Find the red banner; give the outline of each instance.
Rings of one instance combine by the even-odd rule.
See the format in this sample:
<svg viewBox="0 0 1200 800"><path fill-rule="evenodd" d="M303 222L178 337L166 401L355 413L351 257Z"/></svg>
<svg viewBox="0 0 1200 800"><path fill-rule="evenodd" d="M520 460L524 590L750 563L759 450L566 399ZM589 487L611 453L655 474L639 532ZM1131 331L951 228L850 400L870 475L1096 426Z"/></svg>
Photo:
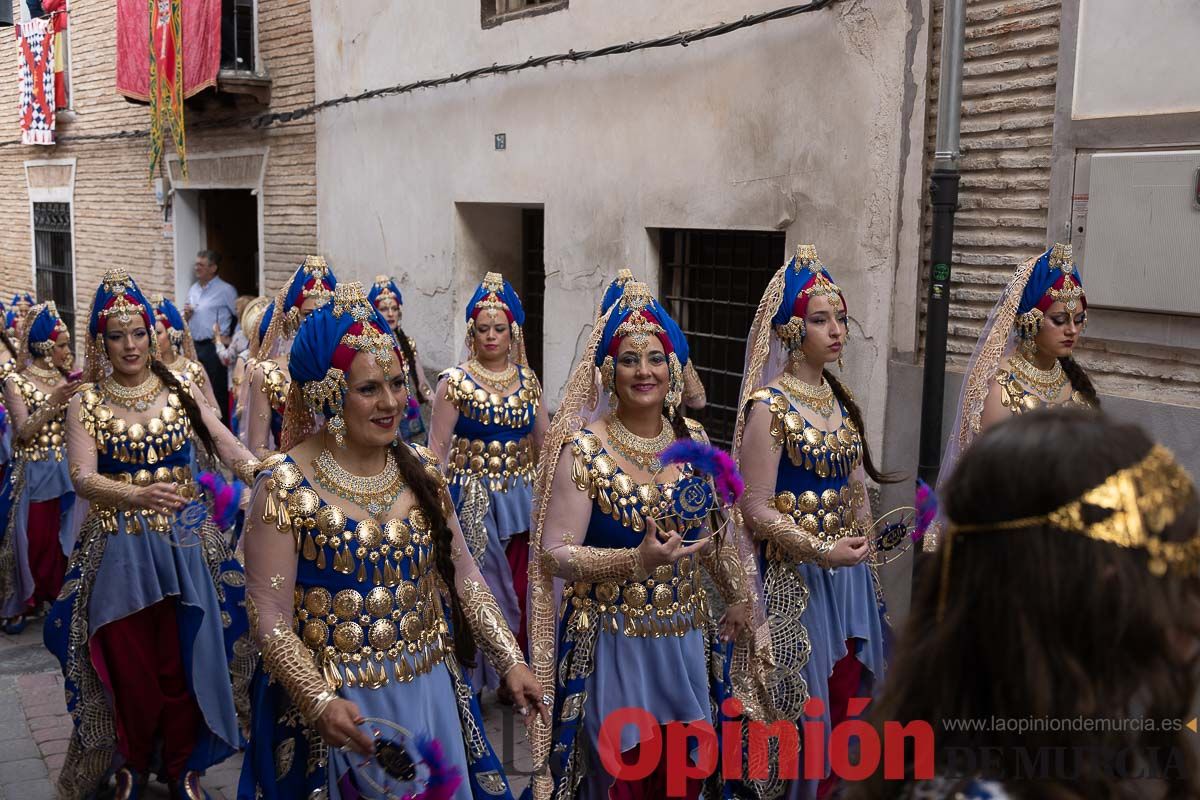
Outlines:
<svg viewBox="0 0 1200 800"><path fill-rule="evenodd" d="M221 0L186 0L182 5L181 30L183 69L183 97L188 98L208 87L215 86L220 63ZM117 0L117 91L130 99L147 103L150 99L150 54L149 50L152 3L147 0Z"/></svg>
<svg viewBox="0 0 1200 800"><path fill-rule="evenodd" d="M21 140L23 144L53 145L56 119L54 60L54 27L49 18L37 18L16 26L19 61L19 91Z"/></svg>

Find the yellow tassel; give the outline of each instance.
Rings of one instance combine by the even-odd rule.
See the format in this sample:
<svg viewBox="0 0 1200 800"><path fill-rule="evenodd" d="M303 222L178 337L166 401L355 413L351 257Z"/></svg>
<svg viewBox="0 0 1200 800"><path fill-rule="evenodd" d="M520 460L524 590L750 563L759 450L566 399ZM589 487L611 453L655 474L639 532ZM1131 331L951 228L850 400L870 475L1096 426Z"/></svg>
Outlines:
<svg viewBox="0 0 1200 800"><path fill-rule="evenodd" d="M317 551L316 564L318 569L323 570L327 567L327 561L324 546Z"/></svg>
<svg viewBox="0 0 1200 800"><path fill-rule="evenodd" d="M366 578L365 561L360 560L358 569L356 577L359 583L365 582Z"/></svg>
<svg viewBox="0 0 1200 800"><path fill-rule="evenodd" d="M317 549L311 531L308 531L304 538L302 554L305 559L309 561L315 560L317 556Z"/></svg>

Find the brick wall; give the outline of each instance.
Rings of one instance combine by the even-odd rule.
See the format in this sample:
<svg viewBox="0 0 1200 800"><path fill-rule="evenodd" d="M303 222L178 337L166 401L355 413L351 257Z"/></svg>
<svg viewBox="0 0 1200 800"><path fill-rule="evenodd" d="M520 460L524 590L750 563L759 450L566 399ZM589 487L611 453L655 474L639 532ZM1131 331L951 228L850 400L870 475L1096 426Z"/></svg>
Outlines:
<svg viewBox="0 0 1200 800"><path fill-rule="evenodd" d="M1019 262L1045 249L1059 45L1060 0L968 0L962 109L960 205L956 223L947 359L952 369L964 370L985 319ZM1102 393L1200 406L1200 355L1194 351L1106 342L1087 336L1076 356L1092 375ZM932 168L938 92L943 0L932 0L931 59L926 151L926 176ZM922 265L921 307L925 303L931 217L927 206L921 256ZM924 340L924 317L922 313L921 346Z"/></svg>
<svg viewBox="0 0 1200 800"><path fill-rule="evenodd" d="M163 236L162 213L148 180L149 139L65 143L51 147L0 146L0 286L7 300L15 291L33 288L29 197L23 164L28 160L77 158L73 204L76 306L80 320L86 313L92 294L104 270L117 264L127 267L147 292L174 293L174 241ZM187 147L190 154L269 147L264 186L263 226L265 289L273 292L306 254L316 249L315 126L312 119L255 132L244 129L200 130L195 123L223 113L188 109ZM148 128L149 108L127 102L115 89L116 10L114 0L71 0L70 36L73 119L59 120L58 136L67 137ZM271 79L271 110L289 109L312 102L314 90L311 21L308 0L258 0L260 59ZM16 44L9 34L0 40L0 142L18 138ZM259 106L242 106L244 113L266 110ZM17 19L21 0L13 0Z"/></svg>

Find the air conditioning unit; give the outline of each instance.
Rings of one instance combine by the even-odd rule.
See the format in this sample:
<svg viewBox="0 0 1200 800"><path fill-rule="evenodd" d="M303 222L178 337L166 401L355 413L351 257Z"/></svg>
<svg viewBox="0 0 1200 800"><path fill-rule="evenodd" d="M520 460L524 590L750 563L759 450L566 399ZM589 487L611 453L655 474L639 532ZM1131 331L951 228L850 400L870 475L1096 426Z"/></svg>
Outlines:
<svg viewBox="0 0 1200 800"><path fill-rule="evenodd" d="M1076 162L1072 231L1090 305L1156 313L1200 315L1200 149L1079 153Z"/></svg>

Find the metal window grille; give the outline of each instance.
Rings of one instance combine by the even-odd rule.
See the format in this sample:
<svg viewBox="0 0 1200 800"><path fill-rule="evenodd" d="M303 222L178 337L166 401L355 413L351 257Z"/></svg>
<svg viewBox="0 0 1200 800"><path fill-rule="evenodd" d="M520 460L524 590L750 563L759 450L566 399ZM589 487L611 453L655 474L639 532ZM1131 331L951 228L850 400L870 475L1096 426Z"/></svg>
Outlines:
<svg viewBox="0 0 1200 800"><path fill-rule="evenodd" d="M564 9L568 7L569 0L481 0L481 21L485 28L493 27L507 21Z"/></svg>
<svg viewBox="0 0 1200 800"><path fill-rule="evenodd" d="M541 6L560 4L562 0L495 0L495 14L502 14L512 13Z"/></svg>
<svg viewBox="0 0 1200 800"><path fill-rule="evenodd" d="M662 300L688 337L691 358L707 392L707 407L701 415L711 440L722 447L731 446L744 367L746 339L763 292L784 259L785 237L783 233L743 231L661 230L660 237Z"/></svg>
<svg viewBox="0 0 1200 800"><path fill-rule="evenodd" d="M544 211L540 209L524 209L522 215L522 249L523 257L522 303L526 317L524 332L527 355L530 365L541 379L543 362L544 298L545 275L544 256Z"/></svg>
<svg viewBox="0 0 1200 800"><path fill-rule="evenodd" d="M256 70L256 57L254 46L255 0L222 0L221 27L221 69L251 72Z"/></svg>
<svg viewBox="0 0 1200 800"><path fill-rule="evenodd" d="M68 330L74 331L74 282L71 237L71 212L69 203L33 203L36 296L39 301L53 300Z"/></svg>

